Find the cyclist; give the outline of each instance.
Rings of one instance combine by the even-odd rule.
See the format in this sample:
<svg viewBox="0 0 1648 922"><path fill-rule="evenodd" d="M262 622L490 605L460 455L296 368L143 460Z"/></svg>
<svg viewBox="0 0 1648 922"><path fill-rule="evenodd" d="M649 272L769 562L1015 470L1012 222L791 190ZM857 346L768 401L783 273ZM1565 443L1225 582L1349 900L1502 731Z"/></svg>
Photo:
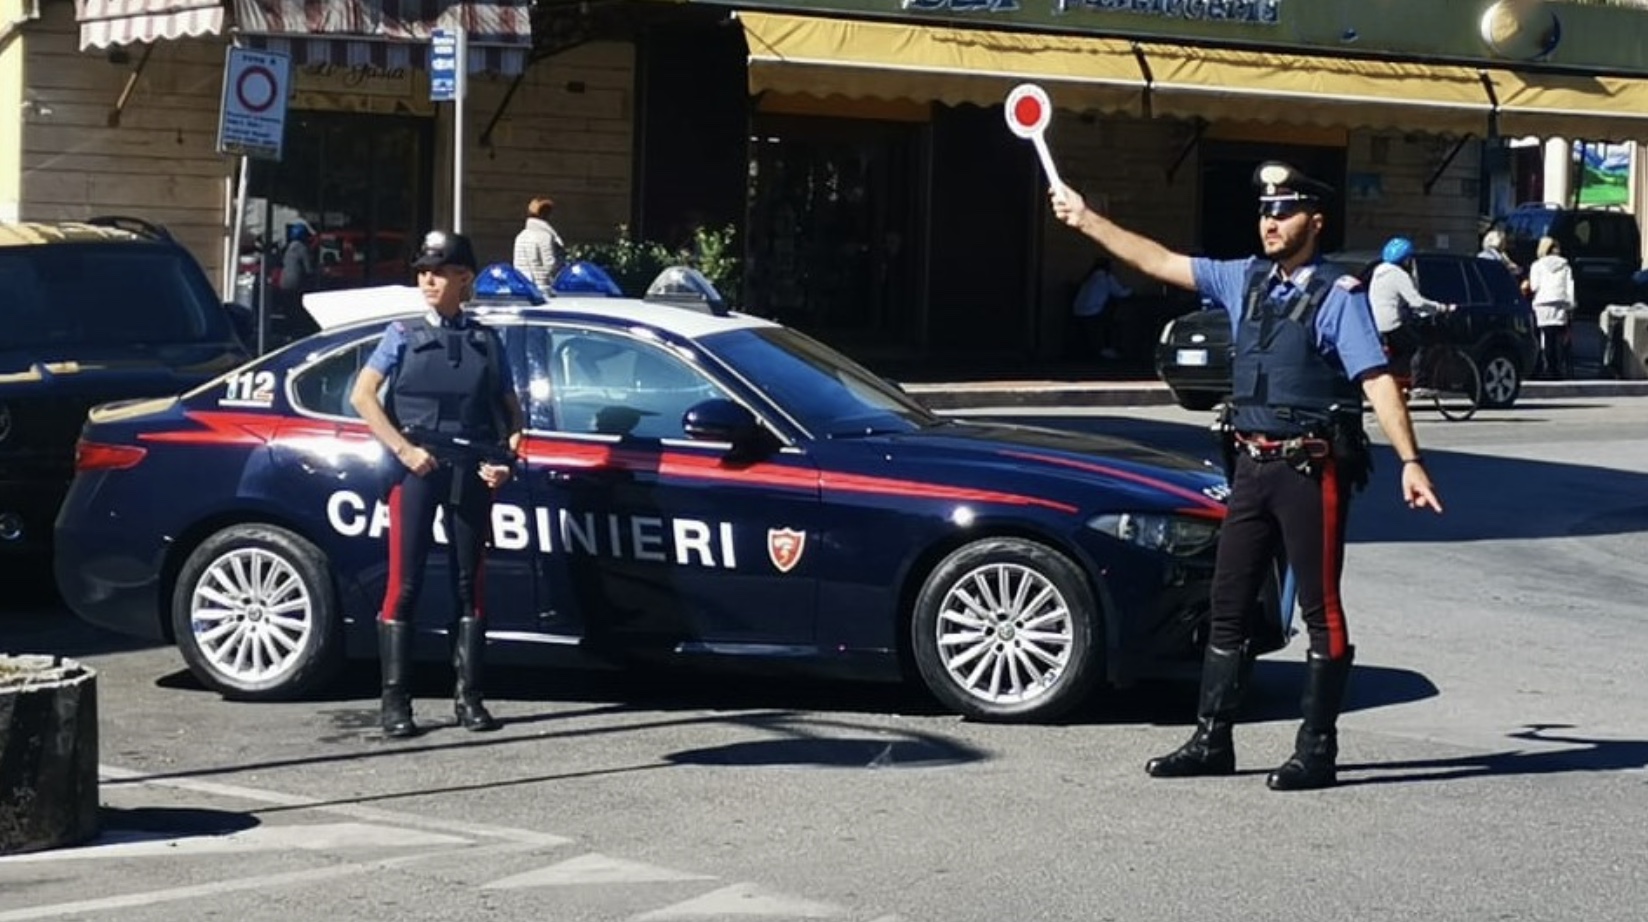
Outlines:
<svg viewBox="0 0 1648 922"><path fill-rule="evenodd" d="M1391 357L1390 367L1397 369L1410 369L1421 344L1420 338L1405 322L1408 316L1429 317L1452 310L1454 306L1426 298L1418 291L1411 274L1414 246L1409 238L1398 236L1386 241L1381 254L1382 262L1375 267L1369 281L1368 296L1378 331Z"/></svg>

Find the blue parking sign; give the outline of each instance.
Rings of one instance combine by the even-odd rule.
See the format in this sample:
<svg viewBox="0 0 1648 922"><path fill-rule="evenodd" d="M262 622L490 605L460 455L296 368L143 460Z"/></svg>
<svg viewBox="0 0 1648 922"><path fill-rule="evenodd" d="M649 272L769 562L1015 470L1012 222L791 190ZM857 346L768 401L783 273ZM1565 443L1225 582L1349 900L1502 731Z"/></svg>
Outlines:
<svg viewBox="0 0 1648 922"><path fill-rule="evenodd" d="M460 37L456 31L447 29L434 29L431 34L431 43L429 69L430 81L430 101L435 102L445 102L457 100L460 96L459 49Z"/></svg>

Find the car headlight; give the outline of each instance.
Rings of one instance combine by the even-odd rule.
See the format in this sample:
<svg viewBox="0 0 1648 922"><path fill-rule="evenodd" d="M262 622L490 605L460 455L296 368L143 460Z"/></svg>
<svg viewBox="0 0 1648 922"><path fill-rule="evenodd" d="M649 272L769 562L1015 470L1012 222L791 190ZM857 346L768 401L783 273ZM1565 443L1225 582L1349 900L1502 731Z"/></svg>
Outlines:
<svg viewBox="0 0 1648 922"><path fill-rule="evenodd" d="M1164 325L1159 337L1159 344L1167 344L1171 341L1173 329L1177 320L1173 320Z"/></svg>
<svg viewBox="0 0 1648 922"><path fill-rule="evenodd" d="M1178 557L1194 556L1210 547L1217 538L1219 524L1217 520L1189 516L1137 513L1108 513L1095 516L1087 522L1088 527L1126 542Z"/></svg>

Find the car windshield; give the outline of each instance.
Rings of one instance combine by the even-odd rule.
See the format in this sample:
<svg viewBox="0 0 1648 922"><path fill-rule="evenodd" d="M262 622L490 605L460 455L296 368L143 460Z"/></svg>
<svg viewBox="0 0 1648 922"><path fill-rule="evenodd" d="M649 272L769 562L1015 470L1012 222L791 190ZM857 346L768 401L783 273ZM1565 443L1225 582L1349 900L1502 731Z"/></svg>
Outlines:
<svg viewBox="0 0 1648 922"><path fill-rule="evenodd" d="M169 247L134 244L54 244L0 248L0 347L11 348L61 344L90 345L168 344L223 340L228 332L217 314L222 310L206 279L186 254Z"/></svg>
<svg viewBox="0 0 1648 922"><path fill-rule="evenodd" d="M796 331L784 328L757 328L717 334L704 340L704 345L796 419L798 423L817 436L835 438L907 432L939 424L942 420L895 386L832 349Z"/></svg>

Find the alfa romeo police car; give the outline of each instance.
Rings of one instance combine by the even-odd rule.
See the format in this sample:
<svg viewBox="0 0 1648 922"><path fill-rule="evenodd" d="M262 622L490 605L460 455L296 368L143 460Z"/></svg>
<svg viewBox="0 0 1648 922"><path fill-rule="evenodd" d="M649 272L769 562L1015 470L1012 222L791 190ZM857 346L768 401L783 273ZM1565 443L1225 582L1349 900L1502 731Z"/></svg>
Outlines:
<svg viewBox="0 0 1648 922"><path fill-rule="evenodd" d="M487 268L472 313L501 332L529 424L516 477L496 495L484 587L490 658L532 663L594 657L623 664L660 659L894 681L917 675L943 704L967 716L1002 720L1047 720L1079 702L1102 681L1121 684L1199 664L1225 480L1205 466L1114 437L943 418L827 346L774 322L725 309L702 275L674 268L642 299L623 299L595 267L577 265L568 288L547 301L505 266ZM174 643L198 680L232 698L298 697L327 683L346 659L376 656L374 623L386 582L385 454L348 403L352 384L392 315L416 316L416 289L399 289L390 308L343 320L318 315L323 330L177 397L105 405L90 412L76 453L77 474L57 522L56 576L67 604L83 619L119 632ZM446 555L436 552L417 622L419 658L447 657ZM1255 606L1260 653L1286 642L1275 590Z"/></svg>

